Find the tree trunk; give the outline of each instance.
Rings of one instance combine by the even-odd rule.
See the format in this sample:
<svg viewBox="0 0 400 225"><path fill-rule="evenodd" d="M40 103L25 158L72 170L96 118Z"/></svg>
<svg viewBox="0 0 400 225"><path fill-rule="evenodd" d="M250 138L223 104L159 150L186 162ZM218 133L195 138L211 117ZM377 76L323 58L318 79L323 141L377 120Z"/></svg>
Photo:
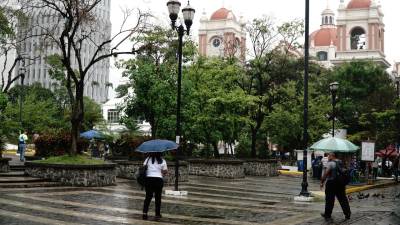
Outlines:
<svg viewBox="0 0 400 225"><path fill-rule="evenodd" d="M220 157L218 149L218 143L217 142L213 142L212 144L214 152L214 156L215 158L219 158Z"/></svg>
<svg viewBox="0 0 400 225"><path fill-rule="evenodd" d="M256 142L258 130L257 129L252 127L251 130L251 156L252 158L256 158L257 154L256 151Z"/></svg>
<svg viewBox="0 0 400 225"><path fill-rule="evenodd" d="M72 155L76 155L78 152L78 142L80 133L80 129L83 121L84 115L83 91L84 86L83 82L77 85L76 90L76 95L74 101L72 102L71 123L71 148L69 154Z"/></svg>

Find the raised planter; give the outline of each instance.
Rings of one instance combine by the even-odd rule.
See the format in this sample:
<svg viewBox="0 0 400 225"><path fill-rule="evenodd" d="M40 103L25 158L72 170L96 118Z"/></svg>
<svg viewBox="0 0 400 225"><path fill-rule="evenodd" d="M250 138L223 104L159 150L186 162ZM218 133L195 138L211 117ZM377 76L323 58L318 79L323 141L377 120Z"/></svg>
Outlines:
<svg viewBox="0 0 400 225"><path fill-rule="evenodd" d="M252 159L248 159L244 161L244 169L245 175L254 176L266 176L270 177L273 176L277 176L279 175L278 171L279 167L279 163L278 160L272 160Z"/></svg>
<svg viewBox="0 0 400 225"><path fill-rule="evenodd" d="M140 166L143 164L143 161L138 161L118 160L112 161L117 164L116 169L117 173L117 177L134 180L135 179L135 175ZM184 161L180 161L179 172L179 182L187 182L189 179L188 163ZM175 180L175 163L173 162L167 162L168 171L168 175L165 180L166 185L173 185Z"/></svg>
<svg viewBox="0 0 400 225"><path fill-rule="evenodd" d="M193 160L188 160L189 164L189 175L205 176L232 179L243 178L245 177L243 161L241 160L218 160L212 159L214 160L202 159L191 159Z"/></svg>
<svg viewBox="0 0 400 225"><path fill-rule="evenodd" d="M112 163L105 164L99 165L77 165L55 164L48 164L36 162L25 162L25 174L34 177L42 178L52 180L50 181L60 182L64 185L72 186L93 187L108 186L116 184L116 164Z"/></svg>
<svg viewBox="0 0 400 225"><path fill-rule="evenodd" d="M0 173L6 173L10 171L9 161L11 161L11 158L0 158Z"/></svg>

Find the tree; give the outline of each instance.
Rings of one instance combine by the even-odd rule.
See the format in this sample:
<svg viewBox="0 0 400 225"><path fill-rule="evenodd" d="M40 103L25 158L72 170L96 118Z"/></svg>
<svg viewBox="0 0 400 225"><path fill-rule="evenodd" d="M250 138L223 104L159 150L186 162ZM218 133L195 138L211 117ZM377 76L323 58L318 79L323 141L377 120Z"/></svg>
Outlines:
<svg viewBox="0 0 400 225"><path fill-rule="evenodd" d="M23 54L21 47L21 43L31 36L29 34L22 31L33 29L33 27L28 27L27 18L24 12L26 10L23 5L18 8L14 5L13 1L5 0L0 0L0 59L2 59L3 64L0 68L0 92L7 93L12 86L12 84L20 79L21 75L14 72L18 65L22 67L29 65L33 59ZM18 29L18 35L16 32ZM14 57L16 53L17 57Z"/></svg>
<svg viewBox="0 0 400 225"><path fill-rule="evenodd" d="M250 117L253 122L249 126L251 134L251 157L257 157L257 141L259 133L266 116L273 110L273 105L279 101L279 95L277 95L277 89L283 84L292 79L296 79L299 75L290 64L294 57L300 55L296 48L300 45L296 42L303 32L303 22L295 20L278 25L271 18L266 17L259 19L255 19L247 28L252 46L253 59L248 62L247 71L247 76L242 83L242 88L249 94L257 98L256 104L257 106L254 110L249 111Z"/></svg>
<svg viewBox="0 0 400 225"><path fill-rule="evenodd" d="M174 135L176 112L176 70L177 66L176 55L177 43L174 31L169 28L165 28L160 26L154 26L151 30L144 32L142 36L135 39L132 41L144 43L147 47L134 58L119 65L126 68L124 75L129 78L129 84L124 85L117 88L120 97L125 96L127 99L127 104L124 110L126 117L136 119L143 119L149 122L152 130L152 138L160 137L173 139ZM186 40L184 48L184 62L192 61L195 51L195 46L191 40ZM132 88L134 92L133 95L129 95L128 88Z"/></svg>
<svg viewBox="0 0 400 225"><path fill-rule="evenodd" d="M57 94L48 89L42 87L37 83L30 86L24 86L24 89L17 85L11 89L8 94L8 103L4 109L3 116L2 128L7 130L7 136L15 139L19 131L23 129L28 131L30 133L45 133L54 130L67 130L71 128L69 122L71 115L69 107L64 107L59 101ZM88 98L84 96L85 106L85 114L84 123L79 132L86 130L93 129L94 125L103 121L100 105ZM22 120L22 124L20 124L19 117L20 110L19 97L22 90L24 92Z"/></svg>
<svg viewBox="0 0 400 225"><path fill-rule="evenodd" d="M84 119L84 100L83 96L85 83L90 73L90 69L96 64L113 56L115 57L124 54L134 54L142 51L146 46L139 43L131 49L126 51L119 51L118 49L122 43L136 35L140 35L142 31L146 29L146 19L149 16L138 11L138 17L135 23L128 21L131 17L134 11L130 10L124 11L124 20L120 28L117 33L111 36L103 29L99 30L100 24L100 19L98 18L97 9L103 0L22 0L22 4L31 10L31 14L30 22L41 29L42 45L53 44L57 48L60 53L60 58L65 71L66 86L71 108L71 118L70 116L72 142L69 154L73 155L77 153L77 141L79 137L79 133ZM95 50L93 51L88 59L84 59L83 54L84 48L86 44L94 46ZM40 18L57 18L56 22L45 26L41 23ZM101 37L101 41L97 41L96 37ZM134 25L127 28L129 23Z"/></svg>
<svg viewBox="0 0 400 225"><path fill-rule="evenodd" d="M231 146L235 144L243 130L250 122L246 113L253 105L253 98L245 93L239 86L239 82L244 72L242 65L237 61L232 58L227 59L217 58L200 58L195 62L187 70L183 85L184 89L183 94L184 98L183 105L183 122L184 139L193 143L203 144L206 146L205 155L209 155L207 151L211 145L215 157L219 157L218 146L218 142L222 141Z"/></svg>
<svg viewBox="0 0 400 225"><path fill-rule="evenodd" d="M384 68L375 63L367 61L353 61L335 68L332 73L330 82L335 81L339 82L340 86L338 93L338 111L337 115L339 120L347 130L351 140L358 142L369 139L375 140L379 140L382 134L388 132L390 128L390 124L394 124L395 114L394 104L396 96L395 88ZM391 138L387 140L394 140L394 135L389 135L384 138Z"/></svg>

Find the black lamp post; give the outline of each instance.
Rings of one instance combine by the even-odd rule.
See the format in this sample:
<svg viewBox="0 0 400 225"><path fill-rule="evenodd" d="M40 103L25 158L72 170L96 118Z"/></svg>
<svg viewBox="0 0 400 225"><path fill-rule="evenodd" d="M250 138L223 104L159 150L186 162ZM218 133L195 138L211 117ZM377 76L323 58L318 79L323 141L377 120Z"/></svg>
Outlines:
<svg viewBox="0 0 400 225"><path fill-rule="evenodd" d="M332 118L331 116L332 122L332 137L335 137L335 116L336 116L335 112L336 100L336 96L339 85L339 83L338 82L334 82L329 85L332 97Z"/></svg>
<svg viewBox="0 0 400 225"><path fill-rule="evenodd" d="M309 64L309 0L305 0L305 42L304 46L305 54L304 58L305 62L304 69L304 97L303 128L303 145L304 149L303 154L303 167L304 165L303 172L302 189L300 193L301 196L308 197L311 195L308 191L307 172L307 160L308 150L307 152L308 144L308 86Z"/></svg>
<svg viewBox="0 0 400 225"><path fill-rule="evenodd" d="M397 93L397 97L400 98L400 75L396 75L398 76L395 76L395 80Z"/></svg>
<svg viewBox="0 0 400 225"><path fill-rule="evenodd" d="M21 87L20 88L20 101L19 112L20 110L19 115L19 121L21 125L22 128L22 115L23 99L24 86L25 72L26 72L25 68L21 67L19 70L20 80Z"/></svg>
<svg viewBox="0 0 400 225"><path fill-rule="evenodd" d="M185 33L189 35L191 25L192 27L195 11L195 9L191 8L189 0L187 6L182 9L182 11L185 27L186 25L186 31L183 24L178 25L177 27L176 22L180 9L181 4L179 0L168 0L167 5L169 12L169 16L171 20L171 24L173 29L177 31L179 39L178 54L178 76L177 99L176 132L176 143L179 144L181 136L181 91L182 69L182 55L183 41L183 37ZM175 163L175 183L174 190L178 192L179 168L179 158L178 160L179 147L176 152Z"/></svg>

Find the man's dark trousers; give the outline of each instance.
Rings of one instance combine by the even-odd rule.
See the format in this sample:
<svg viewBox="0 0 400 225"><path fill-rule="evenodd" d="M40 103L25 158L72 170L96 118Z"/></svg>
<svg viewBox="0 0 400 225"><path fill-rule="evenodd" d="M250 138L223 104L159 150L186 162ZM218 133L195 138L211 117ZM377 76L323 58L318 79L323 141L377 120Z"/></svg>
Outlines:
<svg viewBox="0 0 400 225"><path fill-rule="evenodd" d="M335 196L336 196L342 208L343 212L346 216L350 217L351 213L351 212L348 200L346 196L345 190L345 186L337 183L337 181L333 180L328 180L326 183L325 194L326 198L325 211L325 217L330 217L332 213L333 207L334 209Z"/></svg>

